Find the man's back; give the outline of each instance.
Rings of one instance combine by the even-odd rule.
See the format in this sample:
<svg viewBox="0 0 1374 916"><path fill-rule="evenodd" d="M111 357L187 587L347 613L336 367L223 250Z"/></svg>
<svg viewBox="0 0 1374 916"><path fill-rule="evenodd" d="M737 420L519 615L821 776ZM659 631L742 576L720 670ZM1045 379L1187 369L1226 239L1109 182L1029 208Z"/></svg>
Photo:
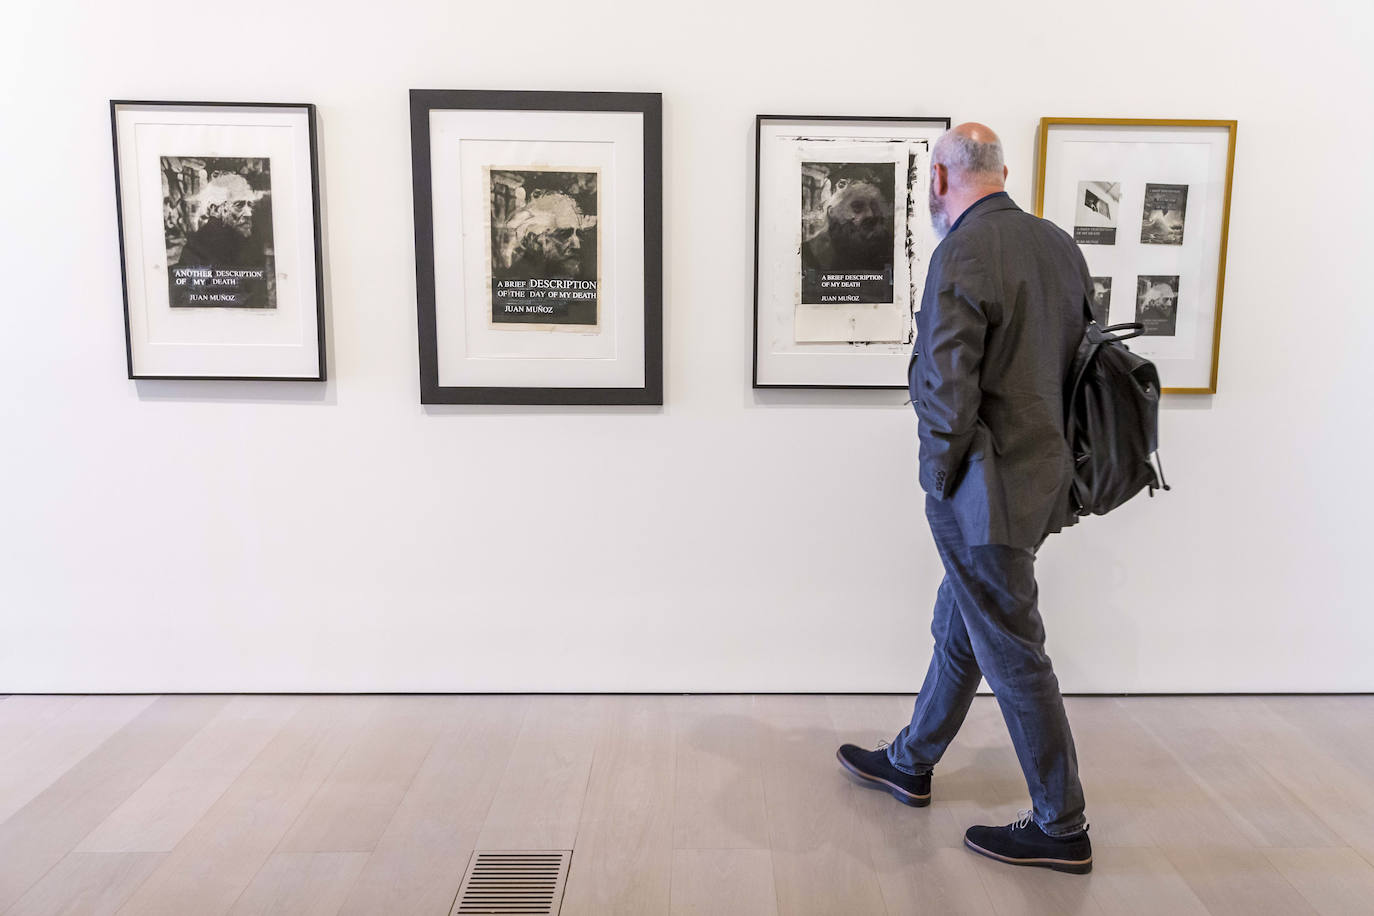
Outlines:
<svg viewBox="0 0 1374 916"><path fill-rule="evenodd" d="M1077 244L1055 225L1023 212L1006 195L992 195L973 205L933 254L918 322L918 339L910 382L920 423L922 486L936 498L950 500L969 543L1033 547L1047 534L1073 523L1067 490L1073 467L1063 433L1063 384L1085 324L1084 307L1092 282Z"/></svg>

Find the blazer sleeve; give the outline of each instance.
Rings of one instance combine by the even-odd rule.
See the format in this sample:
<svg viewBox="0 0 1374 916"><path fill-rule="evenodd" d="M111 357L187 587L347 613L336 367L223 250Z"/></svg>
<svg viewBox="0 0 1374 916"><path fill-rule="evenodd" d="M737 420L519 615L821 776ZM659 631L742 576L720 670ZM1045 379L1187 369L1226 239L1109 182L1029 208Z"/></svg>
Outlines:
<svg viewBox="0 0 1374 916"><path fill-rule="evenodd" d="M924 491L940 500L953 493L975 435L981 401L980 372L988 326L987 305L978 293L984 285L968 260L960 259L945 265L937 286L923 307L932 313L923 317L920 357L912 361L909 372L910 391L919 421L920 459L920 482Z"/></svg>

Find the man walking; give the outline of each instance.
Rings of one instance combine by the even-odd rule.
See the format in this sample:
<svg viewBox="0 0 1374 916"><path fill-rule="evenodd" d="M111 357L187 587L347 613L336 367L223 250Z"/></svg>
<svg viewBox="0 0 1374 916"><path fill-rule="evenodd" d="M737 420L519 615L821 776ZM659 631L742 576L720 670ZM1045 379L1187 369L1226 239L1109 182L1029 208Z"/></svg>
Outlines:
<svg viewBox="0 0 1374 916"><path fill-rule="evenodd" d="M998 700L1030 792L1033 808L1005 827L970 826L964 841L974 851L1004 862L1087 874L1093 863L1074 746L1052 662L1046 654L1034 570L1035 552L1046 536L1074 522L1068 495L1073 463L1064 436L1062 386L1083 331L1093 283L1083 258L1071 237L1050 223L1021 211L1004 191L1006 172L1000 140L990 128L969 122L939 138L932 153L930 208L939 243L930 263L909 371L910 392L919 422L920 482L926 492L926 517L945 570L933 612L934 653L910 722L888 746L870 751L846 743L837 754L846 770L911 806L929 805L932 770L958 731L984 676Z"/></svg>

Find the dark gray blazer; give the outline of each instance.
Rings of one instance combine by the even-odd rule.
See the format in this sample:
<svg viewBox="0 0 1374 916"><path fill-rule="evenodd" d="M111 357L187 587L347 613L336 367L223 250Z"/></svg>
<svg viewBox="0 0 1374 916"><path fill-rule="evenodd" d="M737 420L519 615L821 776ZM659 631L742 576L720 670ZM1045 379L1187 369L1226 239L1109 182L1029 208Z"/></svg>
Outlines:
<svg viewBox="0 0 1374 916"><path fill-rule="evenodd" d="M1068 498L1072 467L1064 432L1063 384L1085 326L1084 306L1092 288L1086 261L1070 236L1051 223L1021 211L1010 198L1000 194L977 202L933 252L917 322L917 340L909 368L910 391L919 421L921 487L934 499L951 501L968 545L1037 546L1045 536L1075 522Z"/></svg>

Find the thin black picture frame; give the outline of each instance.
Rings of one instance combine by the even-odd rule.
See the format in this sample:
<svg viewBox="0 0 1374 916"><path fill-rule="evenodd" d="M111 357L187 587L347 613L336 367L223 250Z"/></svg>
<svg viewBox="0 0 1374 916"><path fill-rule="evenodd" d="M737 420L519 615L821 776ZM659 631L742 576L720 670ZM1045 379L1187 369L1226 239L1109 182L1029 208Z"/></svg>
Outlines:
<svg viewBox="0 0 1374 916"><path fill-rule="evenodd" d="M327 381L327 356L325 340L324 282L318 156L318 135L316 106L311 103L200 101L112 99L109 103L113 157L115 197L125 335L127 378L131 380L242 381L287 381L320 382ZM285 376L173 375L135 374L130 316L128 271L124 233L123 198L121 183L117 116L120 106L137 107L280 109L303 109L306 115L309 147L311 202L315 281L315 308L318 362L316 376Z"/></svg>
<svg viewBox="0 0 1374 916"><path fill-rule="evenodd" d="M784 389L801 390L824 389L857 390L902 390L905 386L901 384L894 385L765 383L759 382L759 288L761 151L762 126L767 121L806 122L861 122L942 125L946 131L952 126L951 117L807 115L758 114L755 119L754 224L753 328L751 381L753 389Z"/></svg>
<svg viewBox="0 0 1374 916"><path fill-rule="evenodd" d="M560 405L663 405L663 354L662 93L492 90L410 90L410 95L419 361L421 404ZM643 136L644 286L644 386L635 388L443 386L439 384L430 116L434 110L564 111L575 112L633 112L642 115Z"/></svg>

